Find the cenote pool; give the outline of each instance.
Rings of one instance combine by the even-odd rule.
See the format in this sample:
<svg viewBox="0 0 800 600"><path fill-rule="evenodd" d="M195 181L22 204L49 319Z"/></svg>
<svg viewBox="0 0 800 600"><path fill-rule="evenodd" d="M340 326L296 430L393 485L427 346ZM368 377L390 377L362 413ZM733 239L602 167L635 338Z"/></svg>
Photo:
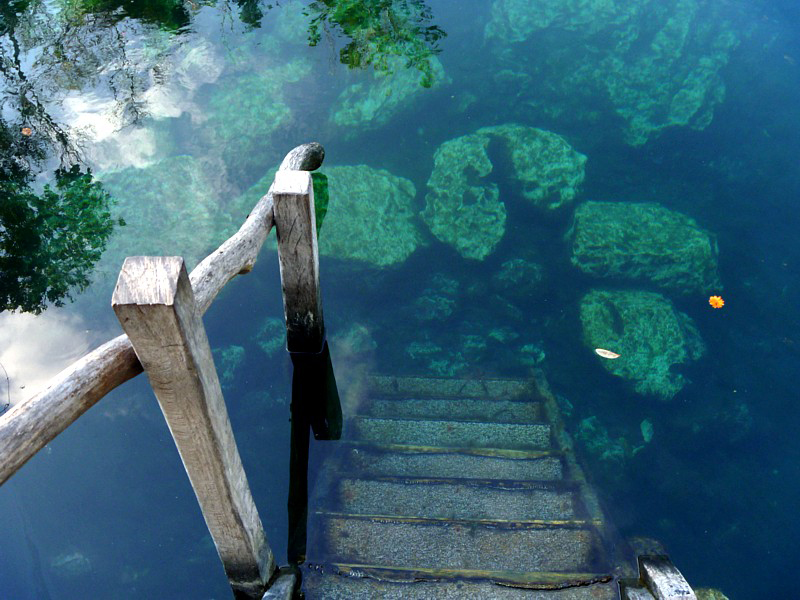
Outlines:
<svg viewBox="0 0 800 600"><path fill-rule="evenodd" d="M800 243L800 8L788 0L653 0L552 2L545 0L317 0L7 0L0 5L0 358L0 410L34 395L61 369L121 331L109 302L123 258L133 255L182 255L190 269L233 233L268 187L285 152L306 141L323 143L329 200L318 243L326 325L345 418L365 374L527 378L536 370L547 377L588 474L620 536L656 538L693 586L718 588L733 600L792 598L795 587L788 576L799 562L800 446L796 383L800 369ZM0 597L11 599L163 598L229 598L230 588L166 424L145 377L137 377L104 398L0 487ZM278 260L272 233L253 272L227 286L204 319L245 471L276 560L285 565L292 364L285 346ZM603 346L622 355L611 361L592 352Z"/></svg>

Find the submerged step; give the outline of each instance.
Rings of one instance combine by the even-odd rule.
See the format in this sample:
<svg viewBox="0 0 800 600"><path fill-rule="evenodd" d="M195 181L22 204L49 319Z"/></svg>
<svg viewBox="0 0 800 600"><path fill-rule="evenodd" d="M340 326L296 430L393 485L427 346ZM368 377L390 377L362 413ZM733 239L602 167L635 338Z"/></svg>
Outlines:
<svg viewBox="0 0 800 600"><path fill-rule="evenodd" d="M543 423L522 424L516 423L491 423L471 421L432 420L361 417L355 417L352 424L354 437L359 440L377 443L387 443L432 446L525 449L544 449L550 447L550 425Z"/></svg>
<svg viewBox="0 0 800 600"><path fill-rule="evenodd" d="M534 526L519 523L486 525L460 521L440 521L424 519L374 518L343 516L317 515L323 521L316 525L327 551L324 562L336 562L377 565L391 567L416 568L575 572L603 571L592 564L592 558L597 555L597 540L593 528L544 525Z"/></svg>
<svg viewBox="0 0 800 600"><path fill-rule="evenodd" d="M556 486L543 482L518 483L494 481L478 481L474 482L423 478L414 479L398 478L371 480L345 478L338 482L334 511L351 514L403 516L479 520L506 520L511 521L571 519L575 517L575 494L573 486Z"/></svg>
<svg viewBox="0 0 800 600"><path fill-rule="evenodd" d="M460 398L375 398L367 403L363 411L366 415L375 417L420 418L470 420L487 422L528 423L541 421L543 413L542 404L528 400L503 400Z"/></svg>
<svg viewBox="0 0 800 600"><path fill-rule="evenodd" d="M373 446L355 445L342 452L346 471L364 473L375 476L392 475L411 477L456 477L482 479L495 478L513 480L558 480L564 477L564 468L560 454L552 452L497 451L493 453L455 449L448 451L438 448L401 446L377 448Z"/></svg>
<svg viewBox="0 0 800 600"><path fill-rule="evenodd" d="M501 586L489 581L454 579L445 574L432 574L434 578L445 579L440 581L420 581L406 582L379 580L363 575L365 570L356 566L345 570L352 575L348 577L309 569L303 573L303 589L308 600L514 600L618 600L616 583L605 581L583 585L566 585L560 589L528 589L511 587L507 584ZM496 579L502 581L515 580L515 573L498 573ZM492 573L486 573L486 578L491 579ZM545 573L544 581L548 579Z"/></svg>

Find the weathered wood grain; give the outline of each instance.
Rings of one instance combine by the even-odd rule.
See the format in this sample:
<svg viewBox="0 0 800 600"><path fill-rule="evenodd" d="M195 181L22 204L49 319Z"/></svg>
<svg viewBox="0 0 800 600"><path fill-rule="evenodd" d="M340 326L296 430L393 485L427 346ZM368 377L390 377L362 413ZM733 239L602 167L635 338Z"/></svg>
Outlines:
<svg viewBox="0 0 800 600"><path fill-rule="evenodd" d="M147 375L177 447L230 582L238 598L260 598L275 569L275 563L253 500L235 441L205 330L196 307L190 281L182 257L128 257L124 262L113 297L112 306Z"/></svg>
<svg viewBox="0 0 800 600"><path fill-rule="evenodd" d="M103 397L121 384L143 372L126 334L104 344L71 365L52 378L45 390L13 407L0 417L0 486L36 453ZM199 264L192 272L190 278L194 290L196 307L201 314L206 311L225 284L237 275L251 270L261 247L273 224L273 200L271 190L262 197L237 233ZM318 142L299 146L288 153L280 169L303 170L314 170L320 166L324 157L324 151Z"/></svg>
<svg viewBox="0 0 800 600"><path fill-rule="evenodd" d="M277 171L272 188L274 201L274 218L278 242L278 249L287 333L287 346L290 352L321 352L324 340L324 325L319 280L319 264L312 180L308 171Z"/></svg>
<svg viewBox="0 0 800 600"><path fill-rule="evenodd" d="M654 597L658 600L697 600L696 595L682 574L674 565L667 555L646 555L638 557L640 579Z"/></svg>
<svg viewBox="0 0 800 600"><path fill-rule="evenodd" d="M111 390L142 372L142 368L126 335L121 335L104 344L75 362L57 375L46 389L27 400L14 406L0 417L0 485L4 482L35 454Z"/></svg>

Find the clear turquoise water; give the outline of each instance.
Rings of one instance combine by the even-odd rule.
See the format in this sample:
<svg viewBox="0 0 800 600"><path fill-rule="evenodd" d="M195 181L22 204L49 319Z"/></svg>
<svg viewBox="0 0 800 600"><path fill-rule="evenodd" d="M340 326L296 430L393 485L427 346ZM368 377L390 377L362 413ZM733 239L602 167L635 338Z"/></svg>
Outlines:
<svg viewBox="0 0 800 600"><path fill-rule="evenodd" d="M693 585L720 587L731 599L789 598L793 587L784 575L798 562L796 507L800 498L795 380L798 372L797 201L800 190L800 15L793 2L630 2L641 10L542 21L541 2L519 2L515 28L539 15L514 43L486 36L492 2L430 2L430 21L446 32L437 54L446 75L428 89L414 82L395 109L379 108L353 124L338 123L332 115L344 96L390 81L378 98L401 96L399 80L417 70L400 66L380 80L371 69L349 70L338 58L349 38L330 23L317 46L307 45L309 19L291 2L264 9L259 28L242 22L237 3L198 2L154 19L135 1L117 12L68 18L60 2L17 4L22 18L2 39L4 86L1 119L14 132L29 122L47 154L34 168L36 191L70 155L52 141L56 124L118 202L116 210L129 224L115 232L87 290L62 308L51 307L38 316L0 312L0 359L10 375L10 398L21 401L79 355L118 333L118 326L108 305L121 256L138 253L184 254L191 267L229 233L256 198L235 201L297 144L315 139L326 147L332 199L320 239L337 239L351 199L371 200L335 186L338 165L366 165L412 182L416 193L403 195L406 240L399 226L378 234L362 233L372 262L354 259L346 245L323 246L321 266L326 319L337 376L345 401L362 371L526 377L533 365L544 370L568 415L568 423L612 517L623 535L657 537ZM229 588L167 428L144 377L113 392L28 463L0 491L0 596L7 598L225 598ZM255 271L227 288L204 318L213 348L243 347L245 355L223 387L251 488L279 563L285 560L291 362L270 336L256 337L266 319L282 318L277 257L265 249ZM483 261L466 258L434 235L422 216L436 149L449 140L509 122L556 132L586 158L585 178L574 201L552 211L526 201L497 139L489 147L495 170L482 180L470 172L470 185L494 183L507 212L504 235ZM587 201L654 202L689 216L717 238L720 289L660 289L648 276L607 278L587 276L571 264L569 234L575 207ZM608 372L583 340L580 300L592 289L657 291L692 319L707 349L701 359L674 366L687 383L669 400L635 392L632 383ZM709 88L686 123L668 125L679 95L693 89L693 73ZM496 283L504 263L517 258L540 266L542 282ZM726 306L715 312L706 301L713 290L725 296ZM23 114L18 95L22 89L38 108ZM645 419L653 425L653 439L645 444L640 430ZM586 431L593 416L609 437ZM183 214L184 224L167 222L164 215ZM376 187L389 176L379 171L369 183ZM637 114L651 125L636 130Z"/></svg>

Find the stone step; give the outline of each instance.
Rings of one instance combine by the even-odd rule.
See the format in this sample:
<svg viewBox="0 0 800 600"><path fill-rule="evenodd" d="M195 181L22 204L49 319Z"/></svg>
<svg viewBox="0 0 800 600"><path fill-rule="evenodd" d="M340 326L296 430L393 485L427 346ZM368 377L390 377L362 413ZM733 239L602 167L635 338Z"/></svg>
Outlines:
<svg viewBox="0 0 800 600"><path fill-rule="evenodd" d="M465 520L371 517L316 513L313 526L308 529L320 536L308 545L326 558L324 562L366 564L409 569L467 569L502 571L605 572L605 566L592 565L592 559L599 555L595 523L577 520L568 524L543 522L537 523L504 522L478 523Z"/></svg>
<svg viewBox="0 0 800 600"><path fill-rule="evenodd" d="M368 401L361 410L363 414L374 417L399 418L454 419L455 420L516 423L529 423L541 421L543 417L543 409L541 403L528 400L503 400L460 398L375 398Z"/></svg>
<svg viewBox="0 0 800 600"><path fill-rule="evenodd" d="M405 419L391 418L378 418L360 416L352 418L350 437L357 440L375 443L399 444L450 447L497 448L536 450L549 448L551 443L550 434L550 425L546 423L490 423L471 421Z"/></svg>
<svg viewBox="0 0 800 600"><path fill-rule="evenodd" d="M446 449L438 447L391 445L378 446L354 443L342 448L343 471L359 473L367 476L446 477L485 479L495 478L513 480L558 480L564 477L563 456L555 451L533 451L477 449Z"/></svg>
<svg viewBox="0 0 800 600"><path fill-rule="evenodd" d="M617 587L611 576L603 575L574 573L566 574L475 571L417 571L407 574L384 569L375 574L371 568L360 565L333 565L323 569L306 569L303 574L303 588L307 600L618 600ZM511 587L516 584L530 588Z"/></svg>
<svg viewBox="0 0 800 600"><path fill-rule="evenodd" d="M330 511L352 514L509 521L548 520L568 520L576 517L576 487L562 482L517 482L494 480L477 480L387 477L373 480L346 478L338 480Z"/></svg>

